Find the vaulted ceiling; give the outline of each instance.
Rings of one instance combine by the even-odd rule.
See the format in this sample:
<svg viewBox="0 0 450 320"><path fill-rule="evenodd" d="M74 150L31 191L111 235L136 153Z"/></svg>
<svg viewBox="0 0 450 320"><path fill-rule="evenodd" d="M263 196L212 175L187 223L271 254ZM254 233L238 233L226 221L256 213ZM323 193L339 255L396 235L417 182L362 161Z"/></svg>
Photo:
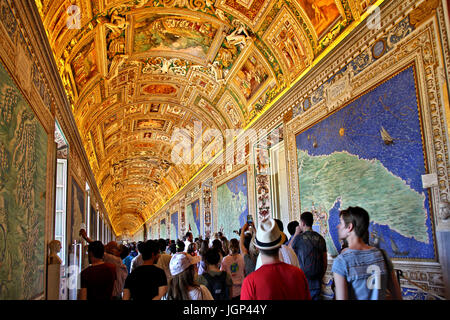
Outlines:
<svg viewBox="0 0 450 320"><path fill-rule="evenodd" d="M194 127L201 123L201 131L212 129L220 130L225 138L225 129L244 128L269 105L283 90L296 81L324 50L370 6L371 0L127 0L35 0L39 11L93 172L112 224L117 235L134 233L222 147L222 141L207 139L202 143L203 150L208 150L206 157L192 164L177 164L172 157L173 146L181 140L173 138L177 128L183 129L193 139Z"/></svg>

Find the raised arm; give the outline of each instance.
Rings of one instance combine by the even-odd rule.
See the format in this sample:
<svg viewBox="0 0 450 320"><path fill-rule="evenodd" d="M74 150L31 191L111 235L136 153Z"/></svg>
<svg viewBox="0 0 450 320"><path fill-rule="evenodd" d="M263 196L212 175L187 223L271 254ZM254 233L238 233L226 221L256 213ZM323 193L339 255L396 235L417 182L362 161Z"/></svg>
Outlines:
<svg viewBox="0 0 450 320"><path fill-rule="evenodd" d="M86 230L84 229L80 229L79 234L79 235L83 237L83 239L87 241L89 243L93 242L93 240L88 237L87 234Z"/></svg>
<svg viewBox="0 0 450 320"><path fill-rule="evenodd" d="M241 229L240 240L239 245L240 243L240 249L241 253L243 256L247 254L248 254L248 250L246 249L244 245L245 237L245 230L246 232L249 226L246 222Z"/></svg>

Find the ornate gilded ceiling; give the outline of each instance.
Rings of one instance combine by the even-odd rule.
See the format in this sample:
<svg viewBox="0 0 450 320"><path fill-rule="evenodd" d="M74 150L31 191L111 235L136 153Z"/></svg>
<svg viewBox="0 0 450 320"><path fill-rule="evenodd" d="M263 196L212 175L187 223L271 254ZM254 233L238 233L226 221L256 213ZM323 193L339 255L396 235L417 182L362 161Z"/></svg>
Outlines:
<svg viewBox="0 0 450 320"><path fill-rule="evenodd" d="M368 8L370 0L163 0L36 0L83 143L111 221L117 235L124 233L132 234L201 168L209 159L190 165L172 163L171 154L174 143L171 138L177 128L187 129L192 135L195 121L201 122L203 131L214 128L223 132L230 128L244 128L287 87L294 82L335 39ZM203 143L203 149L211 150L208 155L212 156L224 146L214 140Z"/></svg>

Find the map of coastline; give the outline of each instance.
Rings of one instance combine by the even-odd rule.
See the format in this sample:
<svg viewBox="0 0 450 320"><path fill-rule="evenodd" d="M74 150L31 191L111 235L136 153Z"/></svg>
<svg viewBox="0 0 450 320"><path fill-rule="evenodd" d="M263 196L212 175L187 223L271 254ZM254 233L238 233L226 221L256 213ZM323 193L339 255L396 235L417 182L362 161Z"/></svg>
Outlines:
<svg viewBox="0 0 450 320"><path fill-rule="evenodd" d="M200 215L199 200L197 200L186 206L186 224L187 228L191 227L191 231L193 234L194 238L199 236L200 234Z"/></svg>
<svg viewBox="0 0 450 320"><path fill-rule="evenodd" d="M312 156L306 150L298 150L298 160L300 183L301 188L300 193L301 211L319 211L322 218L321 229L326 236L328 250L333 256L340 248L336 227L339 222L339 211L351 206L360 206L366 209L369 213L371 220L370 230L372 241L378 240L381 247L391 252L391 256L395 256L395 251L400 255L409 253L411 244L419 246L429 244L431 240L426 223L427 215L425 204L425 195L421 194L409 187L405 181L391 173L378 159L366 160L345 151L332 153L328 155ZM380 199L389 199L389 201L380 201Z"/></svg>
<svg viewBox="0 0 450 320"><path fill-rule="evenodd" d="M248 213L247 184L247 176L245 171L244 173L226 183L223 184L217 188L218 220L218 229L223 228L224 235L229 239L239 237L233 231L238 230L243 226L246 221Z"/></svg>

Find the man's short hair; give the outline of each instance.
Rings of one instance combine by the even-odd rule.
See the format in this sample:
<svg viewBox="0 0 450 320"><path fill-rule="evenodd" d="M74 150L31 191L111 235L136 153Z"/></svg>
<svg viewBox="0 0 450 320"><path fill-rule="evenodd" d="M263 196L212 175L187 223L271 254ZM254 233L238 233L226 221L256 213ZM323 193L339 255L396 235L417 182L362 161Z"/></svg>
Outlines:
<svg viewBox="0 0 450 320"><path fill-rule="evenodd" d="M284 230L283 223L282 221L278 219L274 219L277 224L278 227L281 232L285 231Z"/></svg>
<svg viewBox="0 0 450 320"><path fill-rule="evenodd" d="M189 230L186 234L186 239L187 239L191 236L193 235L191 231L190 233Z"/></svg>
<svg viewBox="0 0 450 320"><path fill-rule="evenodd" d="M139 241L137 244L137 249L139 252L140 254L143 248L144 243L143 241Z"/></svg>
<svg viewBox="0 0 450 320"><path fill-rule="evenodd" d="M171 243L169 246L169 251L171 254L175 254L177 251L176 245L175 243Z"/></svg>
<svg viewBox="0 0 450 320"><path fill-rule="evenodd" d="M301 221L307 225L305 226L312 227L314 221L313 216L314 215L310 212L303 212L300 217Z"/></svg>
<svg viewBox="0 0 450 320"><path fill-rule="evenodd" d="M120 257L122 260L126 258L129 254L130 252L130 247L122 244L119 246L120 252Z"/></svg>
<svg viewBox="0 0 450 320"><path fill-rule="evenodd" d="M183 252L185 248L185 243L183 241L179 240L177 240L176 245L177 252Z"/></svg>
<svg viewBox="0 0 450 320"><path fill-rule="evenodd" d="M91 252L94 257L98 259L102 259L104 256L104 246L101 241L94 241L88 244L88 252Z"/></svg>
<svg viewBox="0 0 450 320"><path fill-rule="evenodd" d="M273 257L278 257L279 255L279 251L280 247L278 247L276 248L267 250L263 249L259 249L259 252L263 255Z"/></svg>
<svg viewBox="0 0 450 320"><path fill-rule="evenodd" d="M142 252L141 252L143 260L148 260L152 258L153 254L155 255L159 253L160 252L160 248L158 243L156 241L152 240L149 240L144 243L144 244Z"/></svg>
<svg viewBox="0 0 450 320"><path fill-rule="evenodd" d="M208 265L216 265L219 263L220 257L219 252L216 250L212 248L211 248L207 250L205 254L205 260Z"/></svg>
<svg viewBox="0 0 450 320"><path fill-rule="evenodd" d="M360 207L349 207L346 209L341 211L339 216L343 218L346 228L351 222L356 235L360 238L364 238L368 232L368 229L370 220L368 212L364 209Z"/></svg>
<svg viewBox="0 0 450 320"><path fill-rule="evenodd" d="M165 240L161 238L158 241L160 251L164 252L166 249L167 243L166 245L166 240Z"/></svg>
<svg viewBox="0 0 450 320"><path fill-rule="evenodd" d="M299 222L297 221L291 221L287 226L288 231L291 236L295 234L296 228L298 225L299 227Z"/></svg>

